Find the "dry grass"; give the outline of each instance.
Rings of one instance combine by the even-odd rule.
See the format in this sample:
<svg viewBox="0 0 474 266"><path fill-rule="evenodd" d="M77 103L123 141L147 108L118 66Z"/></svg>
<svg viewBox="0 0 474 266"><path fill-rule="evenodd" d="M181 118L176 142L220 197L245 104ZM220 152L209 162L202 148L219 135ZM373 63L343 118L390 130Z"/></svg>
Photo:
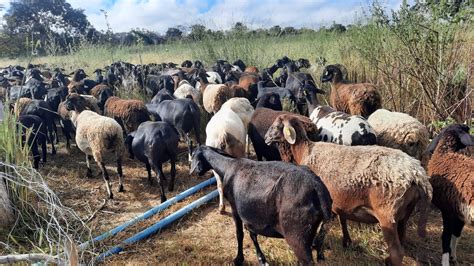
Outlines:
<svg viewBox="0 0 474 266"><path fill-rule="evenodd" d="M220 216L217 211L217 201L215 200L193 212L160 233L148 239L129 246L120 254L105 259L107 264L139 264L159 263L174 264L178 262L185 263L209 263L218 264L231 263L236 253L235 227L229 214ZM94 178L85 178L85 163L84 156L77 148L73 148L71 154L67 154L65 149L61 144L57 155L53 157L41 171L44 175L48 176L48 183L57 193L65 205L71 207L85 218L89 217L98 207L106 196L105 186L97 167L93 166ZM93 231L93 235L98 235L130 219L159 204L159 190L155 181L152 187L148 184L145 167L140 162L127 159L124 164L125 185L126 193L115 193L114 200L109 201L105 208L98 212L95 218L88 224ZM342 234L337 222L333 221L327 238L326 265L342 265L351 262L361 265L381 264L387 252L379 226L354 223L350 223L350 230L354 246L344 251L341 244ZM440 238L442 226L440 212L433 210L430 215L427 239L421 239L417 236L415 224L411 221L408 229L406 250L407 256L404 261L407 265L424 264L440 264L441 246ZM136 225L99 245L91 255L96 255L124 239L155 223L161 218L195 200L215 188L209 188L173 206L168 210ZM270 264L287 264L295 261L295 257L284 240L260 237L261 246ZM176 192L166 193L169 197L203 181L208 177L197 177L188 175L189 168L186 153L181 153L177 167ZM474 228L466 227L458 247L458 257L461 264L474 264ZM258 263L251 240L246 233L244 240L244 254L247 262L253 264ZM113 161L107 164L112 176L113 189L118 189ZM165 175L169 175L169 165L165 164L164 169ZM185 146L180 144L181 151L185 151Z"/></svg>

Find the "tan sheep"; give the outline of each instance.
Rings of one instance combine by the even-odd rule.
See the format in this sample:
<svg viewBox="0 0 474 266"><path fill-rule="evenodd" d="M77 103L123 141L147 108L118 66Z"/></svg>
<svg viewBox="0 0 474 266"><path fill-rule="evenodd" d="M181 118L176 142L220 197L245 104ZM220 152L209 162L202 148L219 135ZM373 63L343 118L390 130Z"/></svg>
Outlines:
<svg viewBox="0 0 474 266"><path fill-rule="evenodd" d="M111 191L111 186L109 182L109 176L104 163L106 154L111 152L115 153L120 186L119 187L119 192L124 192L123 185L122 162L125 152L124 140L121 126L113 119L108 117L102 116L92 111L86 110L85 104L85 100L77 94L71 94L66 98L65 105L68 111L71 111L71 119L76 128L76 143L79 149L86 154L87 172L86 176L91 176L92 172L90 166L90 159L92 156L101 169L103 178L105 182L109 198L113 199L113 194Z"/></svg>
<svg viewBox="0 0 474 266"><path fill-rule="evenodd" d="M402 265L404 253L402 245L404 239L408 219L417 204L421 204L421 211L418 229L420 235L425 235L426 218L432 196L432 189L425 171L421 166L419 161L398 150L379 146L348 146L322 142L313 142L309 140L309 136L313 137L317 132L316 126L293 115L284 115L278 117L268 131L265 137L266 143L289 144L288 146L279 145L280 152L284 161L292 161L299 165L307 165L321 178L327 187L333 200L333 210L338 216L343 232L343 246L347 247L351 242L347 226L347 219L367 223L379 223L389 250L389 256L386 261L393 265Z"/></svg>
<svg viewBox="0 0 474 266"><path fill-rule="evenodd" d="M398 112L392 112L385 109L380 109L369 115L368 122L375 132L377 136L377 144L379 145L401 150L413 157L420 160L423 152L426 148L428 144L429 136L427 128L415 118L407 114Z"/></svg>

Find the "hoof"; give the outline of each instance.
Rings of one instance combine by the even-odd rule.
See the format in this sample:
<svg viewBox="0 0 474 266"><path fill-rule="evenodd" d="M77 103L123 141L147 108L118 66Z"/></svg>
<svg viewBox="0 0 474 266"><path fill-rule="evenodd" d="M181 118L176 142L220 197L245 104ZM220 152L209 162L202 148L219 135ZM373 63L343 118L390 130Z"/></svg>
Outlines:
<svg viewBox="0 0 474 266"><path fill-rule="evenodd" d="M120 185L118 192L125 192L123 185Z"/></svg>
<svg viewBox="0 0 474 266"><path fill-rule="evenodd" d="M325 256L322 254L317 254L317 262L320 262L325 261Z"/></svg>
<svg viewBox="0 0 474 266"><path fill-rule="evenodd" d="M348 247L352 246L352 242L351 239L346 239L348 240L343 240L342 246L344 247L342 248L350 248Z"/></svg>
<svg viewBox="0 0 474 266"><path fill-rule="evenodd" d="M243 265L244 259L243 257L236 257L233 261L234 265Z"/></svg>
<svg viewBox="0 0 474 266"><path fill-rule="evenodd" d="M166 200L167 202L167 198L165 197L161 197L161 203L165 202Z"/></svg>
<svg viewBox="0 0 474 266"><path fill-rule="evenodd" d="M170 192L174 190L174 184L172 185L171 183L168 187L168 191L170 191Z"/></svg>
<svg viewBox="0 0 474 266"><path fill-rule="evenodd" d="M113 194L112 192L109 196L109 199L113 199Z"/></svg>
<svg viewBox="0 0 474 266"><path fill-rule="evenodd" d="M56 154L56 150L54 150L56 149L52 150L52 154L55 155Z"/></svg>
<svg viewBox="0 0 474 266"><path fill-rule="evenodd" d="M220 205L218 211L219 209L219 213L221 214L225 214L225 206L224 205Z"/></svg>
<svg viewBox="0 0 474 266"><path fill-rule="evenodd" d="M88 169L86 173L86 177L88 178L92 178L93 174L92 176L92 172L91 169Z"/></svg>

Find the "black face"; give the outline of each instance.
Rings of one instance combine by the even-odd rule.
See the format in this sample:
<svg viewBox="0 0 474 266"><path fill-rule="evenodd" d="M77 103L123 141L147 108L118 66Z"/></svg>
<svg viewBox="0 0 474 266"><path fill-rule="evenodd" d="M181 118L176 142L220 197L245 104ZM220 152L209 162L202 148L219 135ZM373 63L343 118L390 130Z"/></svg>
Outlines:
<svg viewBox="0 0 474 266"><path fill-rule="evenodd" d="M326 68L322 76L321 77L321 82L328 82L332 80L333 76L333 71Z"/></svg>
<svg viewBox="0 0 474 266"><path fill-rule="evenodd" d="M211 168L206 159L204 158L202 148L198 147L194 152L192 157L192 161L190 170L190 174L194 173L194 172L201 176L211 169Z"/></svg>

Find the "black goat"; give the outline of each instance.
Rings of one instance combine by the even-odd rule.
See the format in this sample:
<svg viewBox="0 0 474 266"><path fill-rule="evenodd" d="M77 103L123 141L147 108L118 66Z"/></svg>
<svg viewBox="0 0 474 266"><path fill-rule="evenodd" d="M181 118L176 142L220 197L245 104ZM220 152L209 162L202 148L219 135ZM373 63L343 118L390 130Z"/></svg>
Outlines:
<svg viewBox="0 0 474 266"><path fill-rule="evenodd" d="M152 98L151 103L153 104L157 104L165 100L172 100L176 99L173 94L168 91L169 90L163 89L159 91L158 91L154 97Z"/></svg>
<svg viewBox="0 0 474 266"><path fill-rule="evenodd" d="M262 107L271 109L277 111L281 111L283 110L282 105L279 94L274 92L270 92L272 93L266 93L264 94L259 98L257 100L256 108L262 108Z"/></svg>
<svg viewBox="0 0 474 266"><path fill-rule="evenodd" d="M56 154L56 150L54 145L55 137L57 137L57 129L56 125L55 120L57 116L56 112L53 111L48 103L42 100L33 99L22 111L20 114L25 115L36 115L42 119L48 131L49 141L52 146L52 155Z"/></svg>
<svg viewBox="0 0 474 266"><path fill-rule="evenodd" d="M174 90L174 81L172 77L173 76L165 75L148 75L146 78L145 86L145 90L147 94L147 95L154 96L159 91L163 89L167 90L172 94Z"/></svg>
<svg viewBox="0 0 474 266"><path fill-rule="evenodd" d="M47 160L47 149L46 145L47 139L47 132L46 127L43 121L39 116L33 115L19 115L19 122L22 128L22 141L23 145L26 142L30 148L33 156L34 168L37 169L39 168L40 154L39 156L38 145L42 145L42 160L45 164ZM26 141L27 128L32 130Z"/></svg>
<svg viewBox="0 0 474 266"><path fill-rule="evenodd" d="M188 146L189 160L192 152L192 142L189 133L193 128L198 145L201 145L200 136L200 121L201 117L200 110L196 103L191 98L184 98L186 99L164 100L157 104L146 104L148 111L154 116L156 120L167 122L174 126L182 139L186 140Z"/></svg>
<svg viewBox="0 0 474 266"><path fill-rule="evenodd" d="M263 87L264 82L260 80L257 84L258 91L257 98L261 98L264 94L269 93L277 93L280 97L281 100L285 99L285 98L294 103L296 102L296 99L292 91L286 88L278 87Z"/></svg>
<svg viewBox="0 0 474 266"><path fill-rule="evenodd" d="M232 207L232 215L235 223L238 248L237 255L234 260L234 264L242 265L244 260L243 249L243 225L247 228L256 250L260 265L266 265L266 259L258 244L257 235L278 238L284 238L294 252L299 262L304 265L313 264L312 251L313 240L317 251L317 260L324 260L323 248L324 234L324 226L331 218L332 200L328 190L320 178L313 173L309 168L282 162L258 162L242 158L235 159L214 148L201 146L194 152L190 173L195 172L202 175L211 169L215 171L222 180L224 187L224 195ZM318 229L321 224L321 228L315 238Z"/></svg>
<svg viewBox="0 0 474 266"><path fill-rule="evenodd" d="M152 185L151 169L153 169L157 176L157 180L161 190L161 200L163 203L166 199L164 188L165 177L162 170L162 164L169 160L171 165L171 179L168 185L168 190L171 191L174 189L174 181L176 173L175 165L177 160L179 135L177 131L171 124L164 122L154 122L148 121L141 124L136 131L129 134L125 140L125 144L128 148L131 158L135 157L142 162L145 163L148 175L148 180Z"/></svg>

